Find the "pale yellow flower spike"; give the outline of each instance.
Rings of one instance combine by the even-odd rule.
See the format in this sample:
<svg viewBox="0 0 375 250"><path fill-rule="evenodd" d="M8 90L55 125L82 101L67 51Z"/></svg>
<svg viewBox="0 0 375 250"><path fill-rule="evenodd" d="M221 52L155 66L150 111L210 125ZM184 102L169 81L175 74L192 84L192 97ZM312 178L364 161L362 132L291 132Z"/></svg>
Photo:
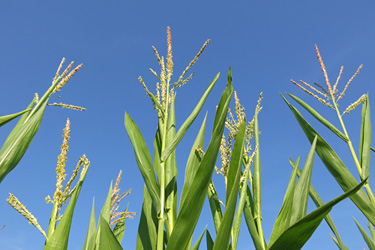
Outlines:
<svg viewBox="0 0 375 250"><path fill-rule="evenodd" d="M167 70L167 77L168 81L170 80L172 75L173 75L173 62L172 57L173 59L172 52L172 43L170 27L168 25L167 30Z"/></svg>
<svg viewBox="0 0 375 250"><path fill-rule="evenodd" d="M309 84L301 80L300 81L301 83L307 86L314 91L319 94L325 97L326 98L328 98L327 94L320 91L315 88Z"/></svg>
<svg viewBox="0 0 375 250"><path fill-rule="evenodd" d="M39 224L37 220L26 208L13 194L9 193L9 197L7 200L8 204L11 206L18 212L26 218L29 222L31 224L34 226L47 238L47 236L46 234Z"/></svg>
<svg viewBox="0 0 375 250"><path fill-rule="evenodd" d="M341 116L345 114L349 114L350 112L351 111L355 109L358 105L366 100L366 96L364 93L357 101L348 106L346 110L345 110Z"/></svg>
<svg viewBox="0 0 375 250"><path fill-rule="evenodd" d="M314 97L324 105L326 105L331 108L333 108L333 106L328 102L327 102L313 93L302 86L293 80L291 80L291 82L299 87L304 91L310 95Z"/></svg>
<svg viewBox="0 0 375 250"><path fill-rule="evenodd" d="M68 147L69 149L68 143L70 136L70 121L68 118L64 130L63 138L63 143L61 147L61 152L59 156L58 157L58 162L56 170L57 176L56 186L56 190L54 194L54 202L60 200L62 195L62 190L63 186L62 184L66 177L65 170L65 165L67 160L67 156Z"/></svg>
<svg viewBox="0 0 375 250"><path fill-rule="evenodd" d="M330 84L327 72L325 67L321 56L318 48L317 45L315 45L317 57L319 61L321 68L321 69L323 72L325 79L330 95L333 95L334 94L332 90L331 84Z"/></svg>
<svg viewBox="0 0 375 250"><path fill-rule="evenodd" d="M56 80L59 75L60 69L61 71L62 66L65 61L65 58L62 58L61 62L58 68L54 78L53 77L53 82L52 83Z"/></svg>
<svg viewBox="0 0 375 250"><path fill-rule="evenodd" d="M347 83L344 89L341 93L337 100L337 101L339 100L344 96L346 91L348 87L352 81L359 73L363 66L362 64L361 64L355 73L350 79Z"/></svg>
<svg viewBox="0 0 375 250"><path fill-rule="evenodd" d="M337 91L336 87L337 88L338 83L341 78L342 73L344 68L345 67L341 66L339 75L338 76L335 84L333 88L333 91L335 95Z"/></svg>
<svg viewBox="0 0 375 250"><path fill-rule="evenodd" d="M53 103L48 105L53 106L59 106L59 107L71 109L81 111L86 111L86 108L85 108L78 106L68 104L58 103Z"/></svg>
<svg viewBox="0 0 375 250"><path fill-rule="evenodd" d="M65 76L68 72L72 66L73 62L74 61L72 61L60 77L64 77L57 85L53 92L54 93L59 92L61 89L70 79L83 65L83 64L78 65L78 66L71 71L67 76Z"/></svg>

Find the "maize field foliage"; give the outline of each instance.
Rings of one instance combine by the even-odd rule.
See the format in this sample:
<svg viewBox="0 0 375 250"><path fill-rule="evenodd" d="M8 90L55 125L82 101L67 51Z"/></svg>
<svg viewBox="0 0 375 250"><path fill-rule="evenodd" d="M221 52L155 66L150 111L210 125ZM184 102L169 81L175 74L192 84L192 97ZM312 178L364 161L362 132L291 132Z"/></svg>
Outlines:
<svg viewBox="0 0 375 250"><path fill-rule="evenodd" d="M188 73L209 44L208 40L178 78L173 81L174 69L171 32L167 27L167 54L165 58L159 55L158 50L153 47L161 71L150 70L157 80L156 93L151 92L142 78L138 78L151 100L158 123L149 129L155 129L153 138L146 138L129 113L125 111L124 126L133 148L136 161L144 182L142 210L137 213L128 212L128 207L119 211L119 204L131 191L120 193L121 171L114 185L110 185L106 200L97 219L93 202L83 247L84 250L126 249L126 245L121 243L126 236L125 225L126 218L138 217L139 223L136 244L136 250L213 249L237 249L240 230L248 232L248 248L257 250L302 249L324 219L332 231L332 239L340 250L346 249L345 240L340 238L339 232L329 214L333 207L348 197L368 220L370 236L354 218L355 223L369 249L375 249L375 200L369 181L371 151L375 151L371 146L371 126L369 97L366 93L344 111L339 109L338 101L343 98L348 87L359 71L361 66L338 95L337 89L342 70L335 84L331 85L321 56L316 46L317 56L326 81L326 88L318 84L314 87L303 81L293 83L337 114L341 128L337 128L311 106L295 95L288 93L280 95L311 144L310 148L302 149L301 154L308 153L306 159L288 159L292 169L289 182L269 239L266 239L262 224L261 165L261 155L262 147L259 124L262 112L262 93L251 116L247 116L232 83L232 73L230 68L227 77L227 83L218 102L212 127L206 133L207 113L202 122L198 119L206 100L219 80L220 73L214 77L181 126L177 129L175 99L195 73ZM47 230L43 230L35 218L12 193L6 201L40 231L45 238L44 249L68 249L69 235L75 207L90 164L85 155L81 157L69 180L63 185L66 178L65 165L67 158L70 124L69 119L64 130L63 143L56 170L56 190L52 198L46 198L53 206ZM37 95L24 111L0 117L1 126L20 116L18 122L0 150L0 182L14 169L28 148L38 129L51 94L58 91L81 66L69 72L72 64L60 75L61 63L51 86L39 101ZM353 175L334 150L301 114L297 107L304 110L342 140L348 147L359 175ZM317 155L341 188L342 193L330 201L324 203L311 184L312 171ZM177 165L176 150L193 123L201 123L188 156L184 171L184 183L177 183L177 170L183 168ZM359 155L353 146L342 117L361 104L362 112ZM209 204L214 230L196 227L205 201ZM309 198L314 202L316 209L308 213ZM226 193L218 193L215 186L224 185ZM222 183L214 182L213 173L222 177ZM62 104L51 104L81 110L80 107ZM153 149L148 148L146 141L153 141ZM197 240L193 241L193 234L200 236ZM230 109L232 98L235 106Z"/></svg>

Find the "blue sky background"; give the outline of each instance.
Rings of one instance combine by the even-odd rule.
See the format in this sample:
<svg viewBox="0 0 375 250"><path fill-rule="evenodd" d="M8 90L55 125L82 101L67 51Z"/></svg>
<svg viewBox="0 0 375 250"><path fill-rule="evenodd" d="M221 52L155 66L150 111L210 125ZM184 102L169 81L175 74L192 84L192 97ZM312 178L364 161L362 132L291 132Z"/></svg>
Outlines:
<svg viewBox="0 0 375 250"><path fill-rule="evenodd" d="M52 196L55 189L55 169L62 139L62 130L68 117L71 121L71 137L67 168L69 174L82 154L86 154L91 164L76 207L68 249L82 249L94 196L98 216L112 179L116 178L119 170L123 170L122 191L132 188L132 192L124 201L123 208L129 203L129 211L140 212L143 192L143 181L135 161L133 150L124 127L124 111L128 112L139 126L150 149L156 127L156 115L149 99L137 79L141 74L150 90L154 90L155 79L148 69L159 69L151 45L155 46L161 55L166 55L166 27L171 26L176 78L208 38L212 41L193 69L197 73L189 84L178 90L176 104L177 126L181 125L216 74L221 71L221 77L211 93L200 115L177 150L178 170L178 189L181 190L185 165L191 146L206 110L208 114L207 132L211 130L216 106L225 87L228 68L232 67L233 85L250 118L253 114L259 93L263 92L263 109L259 118L261 134L260 143L262 170L262 205L264 230L267 241L280 208L291 172L288 157L295 159L300 154L304 163L310 145L278 92L290 92L304 99L336 125L339 125L334 112L325 107L290 83L290 79L322 83L324 79L315 54L314 45L318 44L332 82L336 79L340 66L345 65L339 91L362 63L365 67L351 85L341 103L342 111L367 91L373 104L375 61L375 3L367 1L238 1L234 3L216 1L186 2L170 1L150 3L145 1L43 1L3 1L0 5L0 95L1 115L17 112L25 108L36 92L42 94L49 86L62 57L84 66L52 101L84 106L88 111L81 112L52 107L47 108L41 127L29 149L20 163L0 185L0 225L7 224L0 234L0 248L12 250L25 249L41 249L45 238L6 203L9 191L17 196L37 218L46 231L52 206L44 201L47 195ZM365 227L367 222L349 199L334 207L331 215L345 244L351 249L367 248L353 220L353 216ZM312 183L326 203L343 192L316 156L313 172ZM335 149L357 178L358 176L348 150L342 142L306 115L311 123ZM323 222L303 249L335 249L328 226ZM358 150L360 127L360 108L344 118L353 143ZM140 213L132 220L128 220L123 245L125 249L134 249ZM194 237L199 235L207 224L212 235L215 229L206 203ZM241 231L238 249L254 249L245 223ZM2 144L15 122L0 129L0 139ZM223 179L215 175L215 183L223 193ZM201 247L205 250L205 239ZM375 182L371 176L370 185Z"/></svg>

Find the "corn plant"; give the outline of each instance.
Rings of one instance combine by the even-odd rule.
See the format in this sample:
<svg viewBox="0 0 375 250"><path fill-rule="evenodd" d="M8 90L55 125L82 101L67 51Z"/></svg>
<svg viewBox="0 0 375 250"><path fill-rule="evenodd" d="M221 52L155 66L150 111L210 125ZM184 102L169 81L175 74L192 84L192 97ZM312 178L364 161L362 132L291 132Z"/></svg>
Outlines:
<svg viewBox="0 0 375 250"><path fill-rule="evenodd" d="M327 218L328 214L334 205L359 190L364 181L350 191L323 205L317 209L307 214L307 208L309 193L311 189L310 183L316 144L316 138L310 150L302 171L298 168L299 158L294 162L290 160L293 170L281 209L276 221L268 245L265 239L262 226L260 182L261 178L260 153L258 115L261 109L260 104L262 93L255 110L255 114L251 122L246 123L245 109L241 105L235 91L234 95L235 103L235 115L229 110L226 122L228 137L223 136L220 149L221 157L221 168L216 168L217 173L223 176L226 189L225 202L220 201L220 195L217 193L213 181L207 191L216 232L216 240L212 239L211 234L207 231L207 249L236 249L237 245L242 216L243 214L256 250L273 249L300 249L308 240L324 218ZM296 184L296 176L300 176ZM236 209L238 195L239 201ZM225 207L224 213L222 207Z"/></svg>
<svg viewBox="0 0 375 250"><path fill-rule="evenodd" d="M166 249L190 249L192 242L191 238L204 203L205 195L202 191L208 188L218 154L227 111L233 89L231 83L231 77L229 73L227 86L222 96L216 112L211 141L201 163L197 160L194 151L190 154L185 171L185 181L182 189L179 208L177 210L177 170L175 154L175 149L199 113L208 95L214 86L219 76L219 73L210 84L195 108L176 133L175 124L175 102L176 90L186 84L192 77L194 73L185 78L185 74L195 63L207 45L209 40L205 43L199 52L182 73L178 80L172 84L171 79L173 73L172 44L170 30L168 27L167 34L167 41L168 49L166 63L155 48L153 48L161 69L160 75L150 69L160 82L157 86L156 96L149 91L141 77L139 79L152 101L158 116L158 125L154 142L154 157L153 161L144 139L138 127L129 114L125 113L125 126L134 149L137 162L145 183L142 212L138 232L137 249L164 249L166 244ZM202 141L205 127L205 118L200 131L200 139ZM193 248L198 249L203 233Z"/></svg>
<svg viewBox="0 0 375 250"><path fill-rule="evenodd" d="M175 124L175 90L189 80L191 75L183 80L184 75L198 58L203 49L197 55L174 84L170 84L173 70L171 35L168 27L167 34L167 67L163 58L154 50L161 69L160 75L150 69L160 82L156 86L156 95L151 93L141 77L139 79L151 99L158 116L158 125L154 141L154 156L153 160L140 130L129 114L125 113L125 126L134 150L137 163L145 183L142 212L138 230L137 249L198 249L205 230L193 246L192 236L204 202L206 191L208 195L217 237L214 241L207 230L207 249L236 249L242 216L244 214L248 229L256 249L301 249L334 205L358 191L368 178L342 195L307 214L307 206L314 155L319 138L315 138L298 182L296 183L299 159L295 163L291 161L293 171L283 204L273 230L268 246L264 237L262 226L260 180L261 180L258 114L261 109L259 99L253 120L248 124L243 109L236 94L235 97L237 120L229 109L229 103L233 92L231 70L229 70L227 84L217 108L211 140L206 150L204 150L205 118L192 147L185 170L185 179L180 198L180 205L177 210L177 186L176 182L177 172L175 149L198 114L207 96L218 78L218 74L214 79L191 114L176 133ZM226 188L225 209L223 214L220 200L212 180L212 175L215 170L223 175ZM218 169L215 164L220 151L221 153L222 168ZM229 129L227 144L223 132L225 126ZM254 137L254 146L253 151L250 145L251 138ZM253 161L253 172L249 171ZM238 195L240 199L236 210Z"/></svg>
<svg viewBox="0 0 375 250"><path fill-rule="evenodd" d="M364 191L362 188L355 194L350 197L353 202L368 220L371 233L372 239L368 236L360 225L356 223L370 249L374 249L374 234L373 226L375 222L375 199L368 180L370 164L370 155L371 151L375 151L371 146L371 132L370 109L369 98L368 94L364 94L356 101L347 107L344 111L340 111L338 102L345 96L346 91L353 80L359 74L362 64L358 69L353 76L349 79L341 93L338 94L338 86L343 70L342 66L334 86L331 85L326 69L318 48L316 45L316 52L320 66L323 72L326 87L315 82L315 87L303 81L300 84L292 80L294 84L326 106L334 110L341 126L341 131L304 101L297 97L288 93L288 95L317 120L347 144L349 151L357 170L360 181L364 182ZM325 166L329 171L343 190L347 191L359 183L347 167L332 148L313 127L309 124L298 110L283 96L282 96L304 132L311 144L315 138L317 138L316 151ZM360 136L359 154L356 153L343 119L344 115L348 115L353 110L362 104L362 118ZM327 221L335 236L333 239L340 249L347 249L341 240L332 220L329 217ZM317 194L310 188L310 194L318 207L320 205Z"/></svg>
<svg viewBox="0 0 375 250"><path fill-rule="evenodd" d="M32 141L41 123L46 105L60 106L66 108L70 108L80 110L86 110L83 108L76 106L59 103L48 104L48 100L53 93L59 92L62 88L76 72L80 69L82 64L71 70L73 63L72 61L60 76L60 72L65 59L63 59L60 64L50 87L40 99L37 94L25 110L17 113L0 117L0 127L14 119L21 116L18 122L8 136L0 151L0 184L8 173L13 170L22 158Z"/></svg>
<svg viewBox="0 0 375 250"><path fill-rule="evenodd" d="M56 179L56 189L52 199L49 195L46 198L47 203L52 203L53 205L47 232L42 229L37 220L13 194L10 194L6 202L22 215L34 226L41 232L45 238L45 243L44 250L53 249L67 249L70 229L74 210L76 203L90 164L85 155L80 158L71 176L63 187L63 183L66 178L65 169L67 158L68 144L70 132L70 122L68 118L64 131L63 138L63 143L61 147L61 153L58 157L58 161L56 171L57 176ZM69 202L63 214L60 214L62 208L67 202L69 198ZM77 178L79 173L79 179L75 186L72 188L73 181Z"/></svg>
<svg viewBox="0 0 375 250"><path fill-rule="evenodd" d="M133 218L134 212L127 212L128 206L126 207L124 212L118 212L119 207L119 203L129 194L131 190L125 192L120 194L120 190L119 185L121 179L121 175L122 171L120 171L116 181L115 185L112 190L112 184L110 185L110 189L107 198L101 212L97 227L96 224L95 215L94 200L93 202L89 225L83 249L88 250L123 249L120 244L122 242L125 230L125 218Z"/></svg>

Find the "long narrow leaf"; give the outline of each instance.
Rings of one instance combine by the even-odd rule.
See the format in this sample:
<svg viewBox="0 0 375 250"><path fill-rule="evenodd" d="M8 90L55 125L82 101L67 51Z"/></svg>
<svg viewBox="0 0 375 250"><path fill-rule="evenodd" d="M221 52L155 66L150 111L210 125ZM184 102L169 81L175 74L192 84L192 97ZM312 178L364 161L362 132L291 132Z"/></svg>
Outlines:
<svg viewBox="0 0 375 250"><path fill-rule="evenodd" d="M95 250L121 250L123 249L113 233L106 219L101 216L99 220L98 229L97 241Z"/></svg>
<svg viewBox="0 0 375 250"><path fill-rule="evenodd" d="M311 144L316 135L318 136L316 148L316 151L322 161L326 167L344 191L347 191L358 184L356 180L335 152L329 145L311 126L303 117L295 107L293 106L282 96L290 109L293 113L304 132ZM354 203L362 212L372 224L375 224L375 205L371 203L371 202L363 190L359 190L359 191L350 197L350 198Z"/></svg>
<svg viewBox="0 0 375 250"><path fill-rule="evenodd" d="M295 96L291 94L287 93L287 94L304 108L315 118L325 126L329 129L340 138L346 142L350 140L339 130L336 127L323 117L316 111L310 106L302 100Z"/></svg>
<svg viewBox="0 0 375 250"><path fill-rule="evenodd" d="M375 250L375 245L372 241L370 237L368 236L366 232L360 225L357 221L357 220L354 219L357 226L360 231L362 236L370 250Z"/></svg>
<svg viewBox="0 0 375 250"><path fill-rule="evenodd" d="M133 146L138 166L140 170L145 183L151 196L155 208L158 212L160 209L160 189L156 179L155 173L152 164L151 157L146 144L142 135L138 127L129 115L125 112L125 126L129 137Z"/></svg>
<svg viewBox="0 0 375 250"><path fill-rule="evenodd" d="M144 193L142 209L138 230L137 240L136 245L136 250L152 250L156 249L157 235L157 220L158 222L157 216L152 204L152 200L145 184L144 189Z"/></svg>
<svg viewBox="0 0 375 250"><path fill-rule="evenodd" d="M336 238L335 238L332 236L331 235L332 238L335 242L338 247L342 250L349 250L344 244L341 239L341 238L334 224L332 219L328 213L324 218L324 219L334 234ZM309 194L310 196L317 208L323 205L323 202L318 194L312 185L310 183ZM297 172L297 176L300 176L302 172L298 167Z"/></svg>
<svg viewBox="0 0 375 250"><path fill-rule="evenodd" d="M164 162L175 149L185 134L188 129L194 121L198 115L204 104L208 96L215 84L218 79L220 74L218 73L210 84L198 103L192 112L182 125L173 139L169 145L163 152L161 159Z"/></svg>
<svg viewBox="0 0 375 250"><path fill-rule="evenodd" d="M317 135L314 139L303 169L300 177L296 185L294 194L292 211L291 224L293 224L305 216L307 212L308 201L309 195L309 189L311 181L311 177L313 165L315 150L317 139Z"/></svg>
<svg viewBox="0 0 375 250"><path fill-rule="evenodd" d="M199 148L203 149L204 145L204 138L206 122L207 116L207 112L203 121L197 136L195 140L189 155L185 170L185 178L183 187L181 192L180 203L180 208L181 210L181 206L184 202L185 198L187 194L187 190L189 190L193 181L195 175L198 169L201 159L201 158L196 150L198 148Z"/></svg>
<svg viewBox="0 0 375 250"><path fill-rule="evenodd" d="M271 236L269 241L269 245L272 245L279 237L279 236L289 228L291 224L292 210L293 206L293 202L297 172L299 161L299 156L295 164L290 158L290 162L293 167L293 171L285 194L282 206L278 215L275 222Z"/></svg>
<svg viewBox="0 0 375 250"><path fill-rule="evenodd" d="M369 100L368 93L363 104L362 113L361 138L360 136L360 157L361 173L361 177L362 179L366 178L369 174L370 164L370 159L371 137L371 131L370 110Z"/></svg>
<svg viewBox="0 0 375 250"><path fill-rule="evenodd" d="M30 120L19 127L15 126L16 132L10 134L0 150L0 184L2 181L9 172L13 170L22 158L32 141L40 126L43 116L46 105L45 103L34 116Z"/></svg>
<svg viewBox="0 0 375 250"><path fill-rule="evenodd" d="M206 231L207 227L207 225L204 230L200 236L197 241L194 245L192 249L193 250L198 250L202 239Z"/></svg>
<svg viewBox="0 0 375 250"><path fill-rule="evenodd" d="M214 131L208 148L201 162L192 184L186 195L185 202L182 204L181 209L176 221L174 229L168 243L167 250L176 249L184 249L188 243L193 232L201 212L204 202L206 192L201 190L207 190L214 168L217 158L219 150L228 108L233 91L232 82L228 82L227 87L223 93L216 112L214 127Z"/></svg>
<svg viewBox="0 0 375 250"><path fill-rule="evenodd" d="M86 236L85 242L83 248L83 250L93 250L95 245L96 237L96 226L95 213L94 202L94 198L93 201L92 207L89 224Z"/></svg>
<svg viewBox="0 0 375 250"><path fill-rule="evenodd" d="M206 236L207 250L212 250L213 248L214 243L213 242L212 238L208 230L207 231Z"/></svg>
<svg viewBox="0 0 375 250"><path fill-rule="evenodd" d="M245 138L246 124L246 120L244 119L241 124L234 144L233 151L231 158L228 175L227 182L227 198L225 211L214 245L214 250L227 249L229 245L230 238L232 226L233 221L238 197L239 183L241 175L242 160Z"/></svg>
<svg viewBox="0 0 375 250"><path fill-rule="evenodd" d="M207 190L208 198L210 206L212 217L213 219L216 232L216 234L219 230L222 220L223 216L221 208L221 206L218 195L217 194L216 189L211 179L209 186Z"/></svg>
<svg viewBox="0 0 375 250"><path fill-rule="evenodd" d="M1 127L14 119L24 114L25 113L30 111L32 109L27 109L25 110L24 110L20 112L8 115L2 116L0 118L0 127Z"/></svg>
<svg viewBox="0 0 375 250"><path fill-rule="evenodd" d="M348 197L356 193L363 185L367 179L366 179L347 192L343 194L315 210L307 215L302 219L293 225L280 236L267 250L277 250L281 249L296 250L300 250L303 246L308 240L320 224L323 219L331 210L335 205L343 200Z"/></svg>

